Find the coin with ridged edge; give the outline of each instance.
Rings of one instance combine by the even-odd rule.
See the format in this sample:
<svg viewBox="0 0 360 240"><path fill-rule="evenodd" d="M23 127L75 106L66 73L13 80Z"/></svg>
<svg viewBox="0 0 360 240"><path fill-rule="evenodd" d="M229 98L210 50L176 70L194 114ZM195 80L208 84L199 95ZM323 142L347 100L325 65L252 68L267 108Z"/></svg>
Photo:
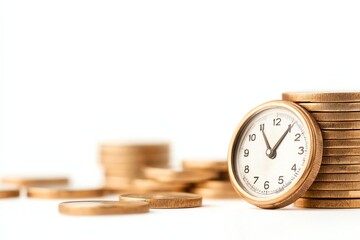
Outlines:
<svg viewBox="0 0 360 240"><path fill-rule="evenodd" d="M334 131L322 130L323 139L360 139L360 130L353 130L339 131Z"/></svg>
<svg viewBox="0 0 360 240"><path fill-rule="evenodd" d="M350 121L346 122L318 122L319 125L321 129L326 130L359 130L360 128L360 121Z"/></svg>
<svg viewBox="0 0 360 240"><path fill-rule="evenodd" d="M298 103L298 104L306 109L306 110L314 112L347 112L360 111L360 102L350 103L318 103L312 102L310 103Z"/></svg>
<svg viewBox="0 0 360 240"><path fill-rule="evenodd" d="M318 103L327 102L332 102L336 103L347 102L360 102L360 92L301 92L303 93L297 92L287 92L282 94L282 99L285 100L296 102L320 102Z"/></svg>
<svg viewBox="0 0 360 240"><path fill-rule="evenodd" d="M346 156L360 156L360 148L324 148L323 151L323 156L341 156L339 157Z"/></svg>
<svg viewBox="0 0 360 240"><path fill-rule="evenodd" d="M358 208L360 207L360 199L318 199L304 198L300 198L293 204L297 207L304 208L318 208L337 209Z"/></svg>
<svg viewBox="0 0 360 240"><path fill-rule="evenodd" d="M360 139L348 139L346 140L324 140L323 143L323 147L326 148L360 148Z"/></svg>
<svg viewBox="0 0 360 240"><path fill-rule="evenodd" d="M145 213L149 212L149 204L146 202L131 202L109 201L71 201L67 202L63 202L59 204L59 212L64 214L73 215L82 215L86 216L91 215L102 215L125 214L130 214Z"/></svg>
<svg viewBox="0 0 360 240"><path fill-rule="evenodd" d="M330 191L324 190L318 191L310 190L305 193L303 197L308 198L330 198L334 199L341 198L360 198L360 191L354 191L336 190L338 191L328 190Z"/></svg>
<svg viewBox="0 0 360 240"><path fill-rule="evenodd" d="M319 173L316 178L315 181L360 181L360 173Z"/></svg>
<svg viewBox="0 0 360 240"><path fill-rule="evenodd" d="M313 112L312 114L314 118L318 121L338 122L341 121L359 121L360 119L360 112L345 112L347 113L341 112Z"/></svg>
<svg viewBox="0 0 360 240"><path fill-rule="evenodd" d="M359 182L355 182L352 181L348 182L314 182L309 189L310 190L360 190L360 180Z"/></svg>
<svg viewBox="0 0 360 240"><path fill-rule="evenodd" d="M202 197L196 194L179 192L158 192L160 193L137 194L124 194L119 197L120 201L144 201L150 203L150 208L187 208L200 207L202 204Z"/></svg>
<svg viewBox="0 0 360 240"><path fill-rule="evenodd" d="M355 165L360 165L360 156L336 156L330 157L324 156L322 160L322 164L327 165L336 165L340 164L340 165L344 164Z"/></svg>
<svg viewBox="0 0 360 240"><path fill-rule="evenodd" d="M33 198L53 199L62 198L85 198L100 197L104 195L104 190L101 188L74 188L66 187L68 188L50 187L31 187L27 189L27 196Z"/></svg>
<svg viewBox="0 0 360 240"><path fill-rule="evenodd" d="M360 165L326 165L322 164L320 168L319 173L360 173Z"/></svg>

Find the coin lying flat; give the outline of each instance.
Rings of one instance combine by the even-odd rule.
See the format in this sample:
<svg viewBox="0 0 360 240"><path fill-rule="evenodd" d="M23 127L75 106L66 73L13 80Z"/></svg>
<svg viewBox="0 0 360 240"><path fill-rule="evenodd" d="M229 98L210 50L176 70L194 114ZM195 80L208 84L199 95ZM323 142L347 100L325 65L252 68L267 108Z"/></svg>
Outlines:
<svg viewBox="0 0 360 240"><path fill-rule="evenodd" d="M136 143L132 144L126 143L104 143L100 145L101 153L120 153L124 154L131 153L138 153L145 154L147 153L152 154L150 153L168 152L169 150L169 144L165 143L154 144L150 143Z"/></svg>
<svg viewBox="0 0 360 240"><path fill-rule="evenodd" d="M218 176L217 180L225 181L229 181L230 183L230 177L229 172L219 172L219 176Z"/></svg>
<svg viewBox="0 0 360 240"><path fill-rule="evenodd" d="M299 103L299 105L303 107L309 111L318 112L345 112L360 111L360 102L350 103L318 103L312 102L310 103Z"/></svg>
<svg viewBox="0 0 360 240"><path fill-rule="evenodd" d="M334 131L322 130L323 139L360 139L360 130L356 130L338 131L340 130Z"/></svg>
<svg viewBox="0 0 360 240"><path fill-rule="evenodd" d="M144 169L144 176L151 179L155 179L159 181L166 182L187 183L195 183L216 178L219 175L215 172L205 171L177 171L172 169L160 168L151 168L149 167Z"/></svg>
<svg viewBox="0 0 360 240"><path fill-rule="evenodd" d="M131 189L132 187L132 179L121 177L109 177L109 176L105 178L104 188L107 190L117 190L126 191Z"/></svg>
<svg viewBox="0 0 360 240"><path fill-rule="evenodd" d="M318 182L325 181L360 181L360 173L319 173L316 178L315 181L320 181Z"/></svg>
<svg viewBox="0 0 360 240"><path fill-rule="evenodd" d="M318 121L326 122L326 121L330 122L349 121L359 121L360 119L360 112L345 112L347 113L341 112L313 112L312 114L314 118Z"/></svg>
<svg viewBox="0 0 360 240"><path fill-rule="evenodd" d="M64 202L59 204L59 212L64 214L73 215L99 215L120 214L128 214L145 213L149 212L149 204L146 202L131 202L109 201L71 201L69 202Z"/></svg>
<svg viewBox="0 0 360 240"><path fill-rule="evenodd" d="M360 128L360 121L349 121L345 122L318 122L319 125L321 129L332 130L355 130L355 129L359 130Z"/></svg>
<svg viewBox="0 0 360 240"><path fill-rule="evenodd" d="M168 161L170 155L166 154L147 155L145 154L136 154L138 155L132 154L127 155L121 154L115 154L113 155L100 155L100 161L101 163L110 165L113 164L143 164L149 162L147 161L156 162L161 162Z"/></svg>
<svg viewBox="0 0 360 240"><path fill-rule="evenodd" d="M282 99L285 100L296 102L320 102L318 103L327 102L341 103L344 102L360 102L360 93L358 92L316 92L292 93L288 92L282 94Z"/></svg>
<svg viewBox="0 0 360 240"><path fill-rule="evenodd" d="M149 203L151 208L187 208L200 207L202 204L202 198L200 195L188 193L176 192L158 192L160 193L137 194L126 194L120 195L120 201L144 201Z"/></svg>
<svg viewBox="0 0 360 240"><path fill-rule="evenodd" d="M18 197L20 194L20 190L15 188L5 187L0 187L0 199L3 198L9 198Z"/></svg>
<svg viewBox="0 0 360 240"><path fill-rule="evenodd" d="M352 181L348 182L314 182L309 189L312 190L360 190L360 180L359 182L355 182Z"/></svg>
<svg viewBox="0 0 360 240"><path fill-rule="evenodd" d="M200 195L205 198L223 199L227 199L240 198L240 196L236 193L234 189L230 190L225 190L206 188L201 188L197 187L191 190L192 192Z"/></svg>
<svg viewBox="0 0 360 240"><path fill-rule="evenodd" d="M182 165L184 169L189 170L204 170L217 171L222 172L227 171L227 161L225 160L216 161L202 160L183 160Z"/></svg>
<svg viewBox="0 0 360 240"><path fill-rule="evenodd" d="M95 188L92 189L88 188L80 189L82 188L69 188L49 187L31 187L27 189L27 197L38 198L52 199L57 198L84 198L99 197L103 196L104 192L104 190L103 189Z"/></svg>
<svg viewBox="0 0 360 240"><path fill-rule="evenodd" d="M320 168L319 173L360 173L360 165L326 165L322 164Z"/></svg>
<svg viewBox="0 0 360 240"><path fill-rule="evenodd" d="M197 184L196 187L201 188L219 189L222 190L229 190L235 192L235 191L230 182L226 181L210 180L205 182Z"/></svg>
<svg viewBox="0 0 360 240"><path fill-rule="evenodd" d="M326 165L335 164L343 164L356 165L360 165L360 156L338 156L328 157L324 156L322 160L322 164Z"/></svg>
<svg viewBox="0 0 360 240"><path fill-rule="evenodd" d="M161 182L150 179L134 179L132 182L132 188L131 190L138 193L139 192L143 192L141 193L148 192L181 192L185 190L188 186L188 184L178 183L173 183Z"/></svg>
<svg viewBox="0 0 360 240"><path fill-rule="evenodd" d="M348 139L344 140L324 140L323 143L323 147L326 148L359 148L360 146L360 139Z"/></svg>
<svg viewBox="0 0 360 240"><path fill-rule="evenodd" d="M327 208L331 209L350 208L359 208L360 206L360 199L318 199L304 198L300 198L293 204L297 207L306 208Z"/></svg>
<svg viewBox="0 0 360 240"><path fill-rule="evenodd" d="M51 185L65 185L69 183L69 179L65 177L5 177L0 181L5 184L11 184L19 186L32 186Z"/></svg>
<svg viewBox="0 0 360 240"><path fill-rule="evenodd" d="M324 148L323 151L323 156L341 156L339 157L348 156L360 156L360 148Z"/></svg>
<svg viewBox="0 0 360 240"><path fill-rule="evenodd" d="M331 198L335 199L340 198L360 198L360 191L351 191L339 190L335 191L331 190L324 190L318 191L310 190L305 193L303 197L308 198Z"/></svg>

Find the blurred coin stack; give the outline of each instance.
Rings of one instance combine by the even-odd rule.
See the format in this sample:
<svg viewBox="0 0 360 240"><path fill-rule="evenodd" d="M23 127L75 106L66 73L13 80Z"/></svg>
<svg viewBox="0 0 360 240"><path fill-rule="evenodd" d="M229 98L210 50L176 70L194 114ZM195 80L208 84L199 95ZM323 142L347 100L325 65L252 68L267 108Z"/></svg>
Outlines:
<svg viewBox="0 0 360 240"><path fill-rule="evenodd" d="M170 148L169 144L138 144L116 143L105 143L100 145L100 162L103 168L105 177L105 189L109 190L124 191L131 189L133 186L133 181L136 179L141 179L143 176L143 169L148 166L153 167L168 167L170 155Z"/></svg>
<svg viewBox="0 0 360 240"><path fill-rule="evenodd" d="M320 208L360 208L360 92L346 92L344 93L283 93L283 100L286 100L295 102L310 112L317 121L322 131L324 146L322 164L320 168L318 176L313 184L303 197L299 199L295 202L295 206L301 207Z"/></svg>
<svg viewBox="0 0 360 240"><path fill-rule="evenodd" d="M208 172L213 173L215 177L204 181L193 183L193 185L190 189L191 192L202 195L205 198L215 198L224 199L235 198L239 198L239 195L235 191L230 182L229 177L226 160L219 161L189 160L183 160L182 165L184 170L192 172Z"/></svg>

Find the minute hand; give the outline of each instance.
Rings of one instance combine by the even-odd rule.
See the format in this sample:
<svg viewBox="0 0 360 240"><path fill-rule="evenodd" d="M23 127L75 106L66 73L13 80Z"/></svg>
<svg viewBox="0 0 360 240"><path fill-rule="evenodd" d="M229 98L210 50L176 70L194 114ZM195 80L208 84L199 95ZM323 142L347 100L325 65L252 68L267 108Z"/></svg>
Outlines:
<svg viewBox="0 0 360 240"><path fill-rule="evenodd" d="M273 157L274 159L276 155L276 151L277 149L280 145L286 136L290 131L293 125L294 124L290 125L289 125L285 132L283 134L271 150L271 153L268 155L275 156Z"/></svg>

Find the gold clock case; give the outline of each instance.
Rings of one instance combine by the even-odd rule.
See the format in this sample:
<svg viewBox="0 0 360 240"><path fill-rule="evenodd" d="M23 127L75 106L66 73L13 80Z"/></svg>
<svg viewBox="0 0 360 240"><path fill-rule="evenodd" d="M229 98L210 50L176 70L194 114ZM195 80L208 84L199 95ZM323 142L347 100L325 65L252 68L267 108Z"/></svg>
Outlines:
<svg viewBox="0 0 360 240"><path fill-rule="evenodd" d="M276 100L265 103L255 108L246 115L237 127L230 144L228 156L228 169L232 185L240 196L250 203L261 208L272 209L284 207L294 202L305 193L312 184L316 177L319 171L322 159L323 147L323 141L320 129L317 123L310 113L298 105L292 102ZM262 111L276 108L282 108L291 111L301 122L307 130L309 134L309 153L304 172L296 184L290 189L284 193L280 193L278 197L270 199L255 197L242 188L238 180L234 162L235 162L236 150L240 139L245 129L254 117L255 116Z"/></svg>

